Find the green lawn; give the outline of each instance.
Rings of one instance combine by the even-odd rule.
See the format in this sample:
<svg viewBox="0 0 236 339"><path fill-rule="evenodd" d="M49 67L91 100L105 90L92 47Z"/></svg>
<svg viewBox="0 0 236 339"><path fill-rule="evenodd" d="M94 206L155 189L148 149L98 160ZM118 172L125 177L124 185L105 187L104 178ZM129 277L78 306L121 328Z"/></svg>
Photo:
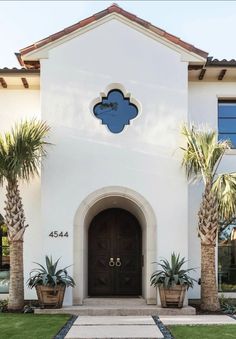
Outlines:
<svg viewBox="0 0 236 339"><path fill-rule="evenodd" d="M16 314L0 313L0 338L3 339L52 339L53 336L57 334L57 333L70 317L69 315L45 315L23 314Z"/></svg>
<svg viewBox="0 0 236 339"><path fill-rule="evenodd" d="M191 325L193 326L182 325L168 326L168 327L175 339L221 339L236 338L236 322L235 320L235 325Z"/></svg>

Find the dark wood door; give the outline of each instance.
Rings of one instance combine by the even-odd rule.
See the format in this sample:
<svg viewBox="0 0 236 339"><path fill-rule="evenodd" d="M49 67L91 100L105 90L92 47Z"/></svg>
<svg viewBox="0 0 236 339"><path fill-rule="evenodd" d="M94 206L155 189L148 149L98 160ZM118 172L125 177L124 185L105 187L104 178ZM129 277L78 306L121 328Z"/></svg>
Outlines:
<svg viewBox="0 0 236 339"><path fill-rule="evenodd" d="M128 296L141 295L141 241L142 237L141 232L141 228L137 220L132 214L127 211L122 209L115 208L103 211L96 216L91 223L88 235L88 292L89 296Z"/></svg>

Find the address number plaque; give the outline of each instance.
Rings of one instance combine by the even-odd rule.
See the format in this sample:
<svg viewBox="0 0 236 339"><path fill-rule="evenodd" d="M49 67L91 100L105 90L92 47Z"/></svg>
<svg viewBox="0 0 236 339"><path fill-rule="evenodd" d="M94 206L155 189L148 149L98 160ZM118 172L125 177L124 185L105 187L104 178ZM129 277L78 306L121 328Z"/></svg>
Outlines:
<svg viewBox="0 0 236 339"><path fill-rule="evenodd" d="M49 233L49 237L56 238L61 237L59 238L67 237L69 236L68 232L58 231L53 231Z"/></svg>

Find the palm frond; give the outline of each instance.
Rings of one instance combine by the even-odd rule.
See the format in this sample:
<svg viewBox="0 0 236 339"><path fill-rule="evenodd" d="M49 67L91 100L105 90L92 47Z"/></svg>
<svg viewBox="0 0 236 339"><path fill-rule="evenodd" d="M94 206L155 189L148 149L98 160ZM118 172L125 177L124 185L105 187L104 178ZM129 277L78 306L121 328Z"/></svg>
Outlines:
<svg viewBox="0 0 236 339"><path fill-rule="evenodd" d="M50 144L44 140L51 128L44 122L33 119L29 121L24 121L16 125L11 131L0 137L0 184L3 182L4 178L13 182L16 178L19 179L28 180L39 172L39 167L41 159L46 155L46 145Z"/></svg>
<svg viewBox="0 0 236 339"><path fill-rule="evenodd" d="M187 125L184 125L181 131L185 138L187 143L187 147L182 149L184 153L182 164L183 167L185 167L187 178L190 179L198 180L202 179L205 183L210 180L212 180L216 172L219 163L226 150L230 148L230 143L227 141L218 141L216 132L212 130L206 128L198 129L193 126L188 127Z"/></svg>
<svg viewBox="0 0 236 339"><path fill-rule="evenodd" d="M213 184L212 189L215 193L217 197L218 202L219 218L221 220L229 220L233 218L236 214L236 173L230 173L226 174L220 174L216 179Z"/></svg>

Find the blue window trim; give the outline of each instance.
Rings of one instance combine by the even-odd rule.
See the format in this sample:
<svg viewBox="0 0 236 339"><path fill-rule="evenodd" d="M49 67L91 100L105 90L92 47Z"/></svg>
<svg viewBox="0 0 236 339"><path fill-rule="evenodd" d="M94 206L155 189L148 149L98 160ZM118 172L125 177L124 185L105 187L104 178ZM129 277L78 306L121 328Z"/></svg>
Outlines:
<svg viewBox="0 0 236 339"><path fill-rule="evenodd" d="M229 131L220 132L220 121L230 120L235 120L236 123L236 99L231 99L227 100L223 99L219 99L218 102L218 140L224 140L228 139L230 140L232 144L231 148L234 149L236 149L236 142L233 143L231 136L234 136L236 140L236 129L235 127L235 132L227 132ZM234 104L235 106L235 116L220 116L220 105L222 104ZM221 138L222 135L229 136L228 138Z"/></svg>

